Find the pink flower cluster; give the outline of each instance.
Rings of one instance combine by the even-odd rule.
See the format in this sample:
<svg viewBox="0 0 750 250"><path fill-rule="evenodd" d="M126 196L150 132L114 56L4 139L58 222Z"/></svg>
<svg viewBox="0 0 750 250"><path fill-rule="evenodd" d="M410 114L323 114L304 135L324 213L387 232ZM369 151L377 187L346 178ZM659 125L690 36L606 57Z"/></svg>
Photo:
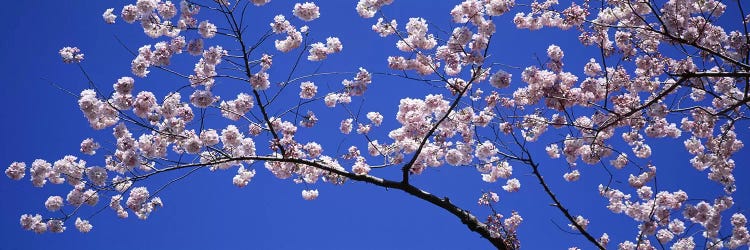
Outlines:
<svg viewBox="0 0 750 250"><path fill-rule="evenodd" d="M121 15L122 19L128 23L140 22L145 34L153 38L157 38L163 36L175 37L179 35L181 31L196 27L197 21L195 17L200 11L200 6L194 4L187 1L180 1L180 17L175 24L170 20L177 15L177 6L170 1L152 0L138 0L135 5L131 4L127 5L122 8ZM102 15L106 23L114 23L114 17L109 9ZM199 34L211 36L211 28L203 24L203 28L199 29Z"/></svg>
<svg viewBox="0 0 750 250"><path fill-rule="evenodd" d="M151 197L148 190L144 187L137 187L132 189L126 202L127 207L131 210L141 219L147 219L151 212L153 212L155 208L164 206L161 200L159 197Z"/></svg>
<svg viewBox="0 0 750 250"><path fill-rule="evenodd" d="M328 55L335 53L341 52L343 48L342 44L337 37L328 37L326 40L326 44L319 42L312 44L307 59L311 61L320 61L326 59Z"/></svg>
<svg viewBox="0 0 750 250"><path fill-rule="evenodd" d="M382 22L385 20L382 18L378 18L378 22L376 24L372 25L372 30L379 34L381 37L385 37L392 34L396 33L398 25L396 20L394 19L389 22Z"/></svg>
<svg viewBox="0 0 750 250"><path fill-rule="evenodd" d="M310 2L306 2L302 4L298 3L294 4L293 13L294 15L304 21L311 21L315 19L319 18L320 14L319 7L314 4L316 3Z"/></svg>
<svg viewBox="0 0 750 250"><path fill-rule="evenodd" d="M359 72L356 75L353 80L346 79L341 82L348 96L359 96L363 95L366 90L368 86L372 81L371 74L367 70L363 68L359 68Z"/></svg>
<svg viewBox="0 0 750 250"><path fill-rule="evenodd" d="M248 170L243 167L245 166L240 166L240 167L237 172L237 173L238 174L233 177L233 184L236 186L241 188L246 186L251 180L255 175L255 173L256 173L254 169Z"/></svg>
<svg viewBox="0 0 750 250"><path fill-rule="evenodd" d="M274 21L270 25L273 31L277 34L286 33L287 37L283 40L275 40L275 45L276 49L282 52L288 52L300 46L302 41L302 34L293 26L287 21L283 15L278 15L274 17Z"/></svg>
<svg viewBox="0 0 750 250"><path fill-rule="evenodd" d="M229 119L236 121L238 120L251 110L254 105L254 98L250 95L243 93L239 93L235 100L226 101L222 101L220 105L221 111L223 116Z"/></svg>
<svg viewBox="0 0 750 250"><path fill-rule="evenodd" d="M418 49L427 50L434 48L437 44L437 42L432 34L428 34L428 26L426 20L421 18L410 18L408 23L406 24L406 28L408 36L403 39L398 41L396 45L399 50L406 52L410 52L414 51Z"/></svg>
<svg viewBox="0 0 750 250"><path fill-rule="evenodd" d="M60 56L61 56L64 63L77 63L81 62L84 58L84 54L76 47L63 47L59 52Z"/></svg>
<svg viewBox="0 0 750 250"><path fill-rule="evenodd" d="M317 198L319 194L318 190L316 189L314 190L304 190L302 191L302 195L303 199L308 200L313 200Z"/></svg>
<svg viewBox="0 0 750 250"><path fill-rule="evenodd" d="M394 0L359 0L356 6L356 10L361 17L366 18L372 18L383 6L391 4Z"/></svg>

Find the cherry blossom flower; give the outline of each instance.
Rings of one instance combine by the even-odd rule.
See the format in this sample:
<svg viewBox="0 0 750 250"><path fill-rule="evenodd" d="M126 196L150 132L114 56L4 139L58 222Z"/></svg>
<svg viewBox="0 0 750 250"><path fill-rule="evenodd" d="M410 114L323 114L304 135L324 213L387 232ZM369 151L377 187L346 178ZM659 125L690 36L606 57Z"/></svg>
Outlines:
<svg viewBox="0 0 750 250"><path fill-rule="evenodd" d="M580 177L580 173L578 170L574 170L572 171L564 174L563 177L566 181L571 182L577 181Z"/></svg>
<svg viewBox="0 0 750 250"><path fill-rule="evenodd" d="M238 174L233 177L233 184L236 186L241 188L246 186L255 175L255 171L254 169L248 170L243 167L245 166L240 166L240 167L237 172L237 173Z"/></svg>
<svg viewBox="0 0 750 250"><path fill-rule="evenodd" d="M106 11L102 14L103 20L104 18L105 23L110 24L114 24L117 16L113 14L114 8L109 8L105 10Z"/></svg>
<svg viewBox="0 0 750 250"><path fill-rule="evenodd" d="M380 126L383 120L383 116L378 112L368 112L366 116L375 126Z"/></svg>
<svg viewBox="0 0 750 250"><path fill-rule="evenodd" d="M483 193L479 200L478 201L478 205L490 205L490 202L494 202L495 203L499 202L499 197L497 193L491 192L486 192L488 193Z"/></svg>
<svg viewBox="0 0 750 250"><path fill-rule="evenodd" d="M319 7L314 4L316 3L310 2L306 2L303 4L297 3L294 5L293 12L294 16L295 16L304 21L311 21L320 17Z"/></svg>
<svg viewBox="0 0 750 250"><path fill-rule="evenodd" d="M46 224L49 231L53 233L60 233L64 232L66 228L61 220L51 219L52 220L48 220Z"/></svg>
<svg viewBox="0 0 750 250"><path fill-rule="evenodd" d="M45 206L49 211L53 212L57 211L64 205L62 197L58 196L49 196L45 203Z"/></svg>
<svg viewBox="0 0 750 250"><path fill-rule="evenodd" d="M376 24L372 25L372 30L379 34L382 37L386 37L397 32L397 29L398 25L396 20L394 19L387 23L383 22L385 20L382 18L378 18L378 22Z"/></svg>
<svg viewBox="0 0 750 250"><path fill-rule="evenodd" d="M507 180L506 185L502 186L502 187L505 191L512 192L517 192L520 188L520 183L518 179L514 178L512 179Z"/></svg>
<svg viewBox="0 0 750 250"><path fill-rule="evenodd" d="M5 170L5 174L11 179L15 180L19 180L23 178L25 176L26 164L22 162L14 162Z"/></svg>
<svg viewBox="0 0 750 250"><path fill-rule="evenodd" d="M208 38L212 38L216 35L217 31L217 27L213 24L206 20L200 23L198 27L198 31L201 36L202 37L208 39Z"/></svg>
<svg viewBox="0 0 750 250"><path fill-rule="evenodd" d="M195 90L192 95L191 93L190 99L191 103L196 107L203 108L207 107L215 102L218 99L214 96L213 96L211 92L206 90Z"/></svg>
<svg viewBox="0 0 750 250"><path fill-rule="evenodd" d="M317 198L319 194L318 190L316 189L314 190L302 190L302 195L303 199L308 200L313 200Z"/></svg>
<svg viewBox="0 0 750 250"><path fill-rule="evenodd" d="M360 175L364 175L368 174L371 169L367 163L366 163L364 158L362 157L357 157L357 161L356 159L354 166L353 164L352 170L355 174Z"/></svg>
<svg viewBox="0 0 750 250"><path fill-rule="evenodd" d="M89 222L88 220L81 220L80 218L76 218L75 225L76 229L83 233L87 233L91 231L93 227Z"/></svg>
<svg viewBox="0 0 750 250"><path fill-rule="evenodd" d="M374 16L383 6L391 4L394 0L361 0L356 4L356 9L359 15L364 18L370 18Z"/></svg>
<svg viewBox="0 0 750 250"><path fill-rule="evenodd" d="M76 47L63 47L59 52L60 56L61 56L64 63L80 63L84 58L84 54L80 52L82 51Z"/></svg>
<svg viewBox="0 0 750 250"><path fill-rule="evenodd" d="M300 98L305 99L311 99L316 95L317 91L317 86L312 82L306 81L308 82L305 82L301 83L300 88L301 89L299 94Z"/></svg>
<svg viewBox="0 0 750 250"><path fill-rule="evenodd" d="M340 125L340 129L341 133L346 134L350 134L353 128L353 127L352 123L353 119L349 118L348 119L342 120Z"/></svg>
<svg viewBox="0 0 750 250"><path fill-rule="evenodd" d="M556 159L560 157L559 148L557 144L551 144L547 146L546 145L545 149L547 153L550 158Z"/></svg>
<svg viewBox="0 0 750 250"><path fill-rule="evenodd" d="M575 223L579 226L585 230L587 227L589 223L589 220L580 215L577 215L575 219ZM578 231L578 229L576 226L572 224L568 224L569 227L573 230Z"/></svg>
<svg viewBox="0 0 750 250"><path fill-rule="evenodd" d="M46 232L47 228L46 224L42 222L42 216L38 214L31 216L33 215L27 214L25 214L20 217L20 223L22 228L26 230L32 230L36 232L37 233L42 233Z"/></svg>
<svg viewBox="0 0 750 250"><path fill-rule="evenodd" d="M266 4L270 2L272 0L251 0L255 6L261 6Z"/></svg>
<svg viewBox="0 0 750 250"><path fill-rule="evenodd" d="M512 75L504 71L500 70L494 74L490 77L490 83L493 87L500 88L505 88L509 86L510 84Z"/></svg>
<svg viewBox="0 0 750 250"><path fill-rule="evenodd" d="M160 16L165 19L170 19L174 17L177 13L177 9L174 3L172 3L172 2L168 0L164 2L159 2L157 6L157 11Z"/></svg>
<svg viewBox="0 0 750 250"><path fill-rule="evenodd" d="M250 95L243 93L239 93L236 99L228 101L222 101L220 105L222 116L235 121L239 120L243 116L253 108L254 104L254 98Z"/></svg>

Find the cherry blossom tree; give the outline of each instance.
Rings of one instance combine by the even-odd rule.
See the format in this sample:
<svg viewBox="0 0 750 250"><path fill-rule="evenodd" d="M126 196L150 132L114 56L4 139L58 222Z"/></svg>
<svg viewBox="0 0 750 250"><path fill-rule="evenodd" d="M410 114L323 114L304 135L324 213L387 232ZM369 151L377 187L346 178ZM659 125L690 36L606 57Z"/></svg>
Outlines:
<svg viewBox="0 0 750 250"><path fill-rule="evenodd" d="M93 130L112 131L113 138L82 138L79 151L59 159L11 162L4 173L12 180L30 179L33 186L71 185L67 197L52 195L43 203L47 211L20 215L21 228L39 233L62 233L68 224L85 233L96 229L86 215L88 206L107 208L120 218L157 216L168 197L160 198L159 192L197 171L233 171L231 183L240 188L252 188L252 178L271 176L304 185L300 198L311 201L323 195L315 185L343 185L358 182L403 192L449 213L498 249L518 249L529 236L517 234L524 217L560 216L573 231L589 243L581 248L655 249L738 248L750 245L745 211L735 205L735 195L748 177L734 175L742 153L750 98L750 14L743 0L586 0L567 3L505 0L465 0L443 14L453 22L452 27L436 27L425 18L390 19L389 8L399 8L394 0L358 0L350 9L373 24L369 28L386 43L394 43L399 52L374 59L387 65L388 71L379 72L353 65L340 71L299 73L301 68L314 67L343 52L347 38L316 33L315 22L326 10L311 2L296 3L291 10L265 9L280 13L264 23L249 23L248 13L267 4L270 0L163 1L139 0L103 12L102 20L117 30L127 24L137 25L152 42L145 44L121 44L132 53L131 67L105 84L86 75L85 48L65 47L58 51L64 63L78 65L91 85L77 96L79 108ZM545 51L536 64L514 66L513 58L504 58L498 29L505 26L525 30L556 29L577 35L580 43L594 51L583 65L565 65L566 51L551 38ZM442 168L455 168L476 173L475 182L486 183L486 189L476 191L476 203L460 204L415 183ZM608 231L588 230L588 225L608 222L592 220L557 195L570 192L605 201L607 206L592 208L607 211L610 216L629 218L637 225L624 242L610 242ZM369 86L395 80L421 86L424 91L372 110L363 110L363 103L379 102L379 96L368 95ZM545 199L559 212L555 215L526 214L501 200L529 186L539 186L545 195L525 199ZM661 188L657 182L687 171L701 172L710 182L703 184L712 197L695 197L678 187ZM658 156L657 147L683 147L693 158L674 159L674 166L658 166L651 161ZM153 70L171 75L175 82L166 95L150 91ZM585 187L550 184L552 178L574 183L589 175L599 184ZM346 134L345 143L319 139L326 134ZM153 177L178 173L167 183L156 182ZM553 174L544 168L563 168L564 174ZM340 84L322 84L335 78ZM106 220L106 211L96 218ZM504 16L513 22L499 22ZM607 176L592 173L604 170Z"/></svg>

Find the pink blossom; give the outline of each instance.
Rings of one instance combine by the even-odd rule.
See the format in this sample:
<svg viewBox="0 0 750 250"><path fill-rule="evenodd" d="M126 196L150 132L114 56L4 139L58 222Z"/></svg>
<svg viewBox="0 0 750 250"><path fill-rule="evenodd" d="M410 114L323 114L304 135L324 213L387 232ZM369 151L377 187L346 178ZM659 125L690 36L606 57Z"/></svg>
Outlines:
<svg viewBox="0 0 750 250"><path fill-rule="evenodd" d="M300 125L308 128L312 127L317 123L318 119L314 112L310 111L306 111L308 112L303 116L301 122L300 120Z"/></svg>
<svg viewBox="0 0 750 250"><path fill-rule="evenodd" d="M31 178L32 184L36 187L41 187L47 182L47 178L52 176L52 171L51 164L41 159L36 159L32 164L30 171Z"/></svg>
<svg viewBox="0 0 750 250"><path fill-rule="evenodd" d="M255 175L255 171L254 169L248 170L243 167L245 166L240 166L240 167L237 172L237 173L238 174L233 177L233 184L236 186L241 188L246 186Z"/></svg>
<svg viewBox="0 0 750 250"><path fill-rule="evenodd" d="M500 88L505 88L509 86L510 84L512 75L504 71L500 70L494 74L490 77L490 83L493 87Z"/></svg>
<svg viewBox="0 0 750 250"><path fill-rule="evenodd" d="M383 18L378 18L378 22L376 24L372 25L372 30L376 32L382 37L386 37L397 32L397 21L394 19L387 23L383 22Z"/></svg>
<svg viewBox="0 0 750 250"><path fill-rule="evenodd" d="M309 54L307 58L308 60L313 61L320 61L326 59L328 55L328 50L325 45L325 44L318 42L319 43L314 43L310 45Z"/></svg>
<svg viewBox="0 0 750 250"><path fill-rule="evenodd" d="M369 124L365 125L360 123L358 123L358 126L356 132L359 134L365 134L369 133L371 129L371 125Z"/></svg>
<svg viewBox="0 0 750 250"><path fill-rule="evenodd" d="M82 51L76 47L65 47L59 50L60 57L61 56L64 63L80 63L84 58L84 54L80 52Z"/></svg>
<svg viewBox="0 0 750 250"><path fill-rule="evenodd" d="M590 77L594 77L598 75L598 74L602 72L602 68L601 67L595 60L596 59L591 58L589 62L585 65L584 69L584 73L588 76Z"/></svg>
<svg viewBox="0 0 750 250"><path fill-rule="evenodd" d="M359 15L364 18L370 18L374 16L383 6L391 4L394 0L359 0L356 6L356 9Z"/></svg>
<svg viewBox="0 0 750 250"><path fill-rule="evenodd" d="M259 72L255 74L254 73L250 80L251 86L256 90L265 90L269 88L270 87L270 83L268 79L269 78L269 74L265 72Z"/></svg>
<svg viewBox="0 0 750 250"><path fill-rule="evenodd" d="M419 49L428 50L434 48L437 44L437 42L432 34L427 34L428 30L428 26L425 19L419 18L410 18L408 23L406 24L406 28L408 35L407 37L397 42L397 48L402 51L406 52L410 52Z"/></svg>
<svg viewBox="0 0 750 250"><path fill-rule="evenodd" d="M359 72L356 75L353 80L348 80L346 79L342 81L342 84L347 91L348 96L359 96L363 95L366 90L368 86L372 81L371 74L367 70L363 68L359 68Z"/></svg>
<svg viewBox="0 0 750 250"><path fill-rule="evenodd" d="M235 100L226 101L222 101L220 105L221 111L223 116L229 119L236 121L238 120L251 110L254 105L254 98L250 95L243 93L239 93Z"/></svg>
<svg viewBox="0 0 750 250"><path fill-rule="evenodd" d="M283 40L275 40L275 45L276 49L280 51L285 53L297 48L301 45L302 41L302 34L292 27L286 29L287 37Z"/></svg>
<svg viewBox="0 0 750 250"><path fill-rule="evenodd" d="M271 56L267 54L263 54L260 60L260 63L262 70L269 70L272 64L272 56Z"/></svg>
<svg viewBox="0 0 750 250"><path fill-rule="evenodd" d="M502 178L506 179L510 177L512 174L513 167L506 161L502 161L496 166L493 165L488 171L490 173L486 174L482 174L482 179L486 182L495 182L498 178Z"/></svg>
<svg viewBox="0 0 750 250"><path fill-rule="evenodd" d="M108 176L107 172L105 168L94 166L96 167L90 167L86 170L86 174L89 179L94 185L101 186L105 186L105 182L107 181Z"/></svg>
<svg viewBox="0 0 750 250"><path fill-rule="evenodd" d="M517 192L520 188L521 185L519 180L515 178L507 180L506 185L502 186L502 187L505 191L512 192Z"/></svg>
<svg viewBox="0 0 750 250"><path fill-rule="evenodd" d="M486 192L488 193L483 193L478 202L479 205L489 205L491 201L492 202L496 203L499 202L499 197L497 193L491 192Z"/></svg>
<svg viewBox="0 0 750 250"><path fill-rule="evenodd" d="M574 170L572 171L564 174L563 177L566 181L571 182L577 181L580 177L580 174L578 170Z"/></svg>
<svg viewBox="0 0 750 250"><path fill-rule="evenodd" d="M310 142L306 144L305 144L303 148L307 153L310 158L316 158L321 155L321 154L323 150L320 144L319 144L315 142Z"/></svg>
<svg viewBox="0 0 750 250"><path fill-rule="evenodd" d="M349 118L348 119L342 120L340 126L340 131L344 134L349 134L352 130L353 128L352 123L353 119Z"/></svg>
<svg viewBox="0 0 750 250"><path fill-rule="evenodd" d="M503 14L507 12L515 5L515 1L513 0L491 0L487 1L483 1L485 2L484 8L485 7L487 14L487 15L494 16L498 16Z"/></svg>
<svg viewBox="0 0 750 250"><path fill-rule="evenodd" d="M131 189L131 191L129 197L126 202L128 208L129 208L134 211L140 211L146 201L149 197L149 193L147 189L144 187L138 187Z"/></svg>
<svg viewBox="0 0 750 250"><path fill-rule="evenodd" d="M488 141L484 141L483 143L477 145L476 149L475 156L481 160L487 161L498 153L497 149L492 142Z"/></svg>
<svg viewBox="0 0 750 250"><path fill-rule="evenodd" d="M294 5L293 12L294 15L304 21L311 21L320 17L319 7L314 4L316 3L310 2L306 2L303 4L297 3Z"/></svg>
<svg viewBox="0 0 750 250"><path fill-rule="evenodd" d="M43 233L47 230L47 226L46 224L42 222L42 216L38 214L31 216L33 215L27 214L25 214L20 217L20 224L23 229L28 230L32 230L36 232L37 233Z"/></svg>
<svg viewBox="0 0 750 250"><path fill-rule="evenodd" d="M380 126L383 120L383 116L378 112L368 112L366 116L375 126Z"/></svg>
<svg viewBox="0 0 750 250"><path fill-rule="evenodd" d="M200 23L198 27L198 31L201 36L202 37L208 39L208 38L212 38L216 35L217 31L217 27L213 24L206 20L205 20Z"/></svg>
<svg viewBox="0 0 750 250"><path fill-rule="evenodd" d="M266 4L270 2L272 0L251 0L255 6L261 6Z"/></svg>
<svg viewBox="0 0 750 250"><path fill-rule="evenodd" d="M656 236L656 238L660 241L658 242L665 243L670 241L674 238L674 234L668 230L666 229L661 229L657 231Z"/></svg>
<svg viewBox="0 0 750 250"><path fill-rule="evenodd" d="M627 154L624 153L620 153L614 160L610 161L610 165L611 163L615 168L620 169L624 167L624 166L628 164L628 161Z"/></svg>
<svg viewBox="0 0 750 250"><path fill-rule="evenodd" d="M302 195L303 199L308 200L313 200L317 198L319 194L318 190L316 189L314 190L302 190Z"/></svg>
<svg viewBox="0 0 750 250"><path fill-rule="evenodd" d="M360 175L367 175L371 169L367 163L366 163L364 158L362 157L357 157L357 161L356 159L354 166L353 164L352 170L355 174Z"/></svg>
<svg viewBox="0 0 750 250"><path fill-rule="evenodd" d="M88 220L82 220L79 218L77 218L75 222L75 226L79 231L83 233L87 233L90 232L93 227L89 222Z"/></svg>
<svg viewBox="0 0 750 250"><path fill-rule="evenodd" d="M187 45L187 50L189 54L194 55L201 55L203 52L203 40L199 38L198 39L194 39L189 41Z"/></svg>
<svg viewBox="0 0 750 250"><path fill-rule="evenodd" d="M176 6L170 1L168 0L164 2L159 2L157 6L157 11L160 16L165 19L169 19L173 18L176 14L177 10Z"/></svg>
<svg viewBox="0 0 750 250"><path fill-rule="evenodd" d="M64 204L63 203L63 198L59 196L51 196L46 200L45 205L46 209L52 212L58 211Z"/></svg>
<svg viewBox="0 0 750 250"><path fill-rule="evenodd" d="M82 185L77 185L67 194L66 199L66 201L70 204L74 206L80 206L84 203L86 198L83 191L84 186Z"/></svg>
<svg viewBox="0 0 750 250"><path fill-rule="evenodd" d="M204 90L195 90L192 95L191 93L190 99L191 103L195 106L200 108L204 108L207 107L212 104L218 99L212 95L211 92Z"/></svg>
<svg viewBox="0 0 750 250"><path fill-rule="evenodd" d="M293 27L285 18L285 16L281 15L275 15L274 20L270 25L275 33L278 34L285 32L290 29L293 29Z"/></svg>
<svg viewBox="0 0 750 250"><path fill-rule="evenodd" d="M137 18L138 20L139 11L135 5L130 4L123 7L121 13L121 17L128 23L133 23Z"/></svg>
<svg viewBox="0 0 750 250"><path fill-rule="evenodd" d="M668 228L673 233L678 235L683 233L686 228L683 221L682 223L682 221L678 219L674 219L669 223Z"/></svg>
<svg viewBox="0 0 750 250"><path fill-rule="evenodd" d="M317 91L317 86L312 82L306 81L308 82L305 82L301 83L300 88L300 95L299 93L300 98L305 99L311 99L316 95Z"/></svg>
<svg viewBox="0 0 750 250"><path fill-rule="evenodd" d="M551 159L556 159L560 157L559 148L557 144L551 144L547 146L546 145L545 149L549 157L553 158Z"/></svg>
<svg viewBox="0 0 750 250"><path fill-rule="evenodd" d="M503 223L506 229L507 230L512 233L515 232L520 225L523 220L523 219L516 211L512 212L512 216L506 219L505 219Z"/></svg>
<svg viewBox="0 0 750 250"><path fill-rule="evenodd" d="M15 180L19 180L23 178L25 176L26 164L22 162L14 162L5 170L5 174L11 179Z"/></svg>
<svg viewBox="0 0 750 250"><path fill-rule="evenodd" d="M672 246L671 249L676 250L686 250L695 249L696 245L694 241L692 236L688 237L677 240Z"/></svg>
<svg viewBox="0 0 750 250"><path fill-rule="evenodd" d="M66 227L64 227L63 222L64 221L53 219L49 220L48 220L46 224L50 232L55 233L61 233L65 231Z"/></svg>
<svg viewBox="0 0 750 250"><path fill-rule="evenodd" d="M114 8L109 8L105 10L106 11L102 14L103 20L104 18L105 23L110 24L114 24L117 16L113 14Z"/></svg>
<svg viewBox="0 0 750 250"><path fill-rule="evenodd" d="M575 219L575 223L579 226L585 230L587 227L589 223L589 220L580 215L577 215ZM568 225L572 230L577 231L578 229L576 226L572 224L568 224Z"/></svg>
<svg viewBox="0 0 750 250"><path fill-rule="evenodd" d="M141 91L136 97L133 106L133 110L137 117L146 118L149 114L151 112L157 107L157 101L155 96L153 93L146 91Z"/></svg>
<svg viewBox="0 0 750 250"><path fill-rule="evenodd" d="M226 127L227 128L222 130L221 135L221 141L225 146L226 147L235 147L239 145L244 137L244 136L235 125L229 125Z"/></svg>

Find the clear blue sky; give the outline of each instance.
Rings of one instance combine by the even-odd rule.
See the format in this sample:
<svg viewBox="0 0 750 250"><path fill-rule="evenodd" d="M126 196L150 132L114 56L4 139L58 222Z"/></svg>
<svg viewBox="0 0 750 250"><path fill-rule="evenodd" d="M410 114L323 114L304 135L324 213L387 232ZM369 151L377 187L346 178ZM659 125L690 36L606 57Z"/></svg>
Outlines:
<svg viewBox="0 0 750 250"><path fill-rule="evenodd" d="M492 247L477 234L470 231L453 215L404 193L354 182L339 187L323 183L306 186L275 178L259 164L257 175L247 187L238 190L230 181L235 171L213 172L201 170L160 192L165 207L153 213L148 220L142 221L133 216L122 221L108 208L90 219L95 228L88 234L80 234L69 220L66 233L38 235L21 229L18 221L21 214L27 213L54 216L45 210L43 203L49 195L66 195L70 185L48 185L42 189L34 188L27 179L17 182L0 177L0 250L21 249L309 249L486 249ZM120 76L130 76L131 54L117 43L116 36L132 49L157 42L144 36L137 25L128 25L119 18L116 25L105 25L100 14L107 8L115 8L118 14L124 1L31 1L14 1L0 9L0 21L4 24L6 37L0 41L3 82L0 129L6 142L0 145L0 169L15 161L25 161L29 166L34 159L42 158L52 162L68 154L78 155L80 140L93 136L112 146L111 130L91 131L73 96L49 84L53 82L77 95L88 84L76 65L63 64L56 51L65 46L78 46L86 55L83 66L98 86L107 90ZM414 178L416 184L437 195L450 197L453 202L483 218L489 211L474 204L483 190L493 190L502 196L497 208L505 215L516 209L525 218L519 230L522 247L530 249L566 248L572 246L592 248L581 236L569 233L568 224L541 189L528 167L516 163L514 176L522 182L521 192L510 194L502 191L500 182L492 184L482 182L478 172L471 168L440 167ZM376 19L361 19L353 9L357 1L317 1L322 13L321 18L309 23L312 41L322 41L329 36L339 36L345 50L320 63L304 63L299 74L321 71L354 71L361 66L373 72L388 72L385 59L389 55L404 55L396 50L394 37L383 39L369 29ZM599 167L582 167L583 178L574 184L565 183L561 177L568 169L562 162L543 160L541 169L552 187L574 214L583 214L591 220L590 230L596 237L607 231L614 243L635 239L637 232L636 224L623 215L614 215L604 208L607 200L597 195L596 186L607 181L607 174ZM544 59L547 45L558 44L566 53L566 69L578 74L592 54L595 58L599 50L581 47L574 32L515 30L510 15L495 19L498 30L491 49L492 61L518 67L537 64L537 56ZM695 199L711 199L720 187L706 181L705 174L691 169L682 142L684 135L678 140L650 140L655 155L649 160L659 168L659 188L668 191L685 190ZM387 131L396 127L395 113L399 99L406 97L420 98L433 89L421 83L375 75L361 111L380 111L385 117L384 126L375 132L377 137L385 141ZM410 17L425 17L430 23L430 31L446 36L441 32L452 30L449 11L456 4L452 1L418 1L398 0L383 10L386 16L397 19L401 28ZM320 129L329 126L330 134L302 132L298 137L329 145L324 152L335 155L336 145L360 142L362 138L347 138L337 132L342 109L326 109L319 103L309 107L321 117ZM259 37L275 14L285 14L297 28L304 24L290 14L294 2L273 1L265 7L250 7L250 37ZM733 211L746 211L750 205L750 193L747 149L736 155L738 188ZM184 81L153 69L148 79L136 79L136 91L153 90L158 95L185 85ZM274 58L272 82L280 81L297 51ZM315 79L323 94L339 86L340 81L351 74ZM196 58L183 55L172 60L186 60L173 66L189 73ZM320 197L312 202L302 200L300 191L307 188L320 189ZM147 185L153 191L181 173L151 179ZM628 172L617 172L614 177L626 182L613 185L626 190ZM84 219L108 203L107 197L95 208L82 209ZM515 75L510 89L522 86L519 70L506 69ZM100 155L82 157L92 165L104 165ZM392 178L398 175L397 169L370 172ZM745 122L738 130L740 138L750 143ZM231 100L233 87L226 87L221 95ZM535 150L540 160L545 158L541 142ZM550 131L548 137L564 136L564 131ZM184 101L190 92L182 92ZM271 112L285 110L286 105Z"/></svg>

